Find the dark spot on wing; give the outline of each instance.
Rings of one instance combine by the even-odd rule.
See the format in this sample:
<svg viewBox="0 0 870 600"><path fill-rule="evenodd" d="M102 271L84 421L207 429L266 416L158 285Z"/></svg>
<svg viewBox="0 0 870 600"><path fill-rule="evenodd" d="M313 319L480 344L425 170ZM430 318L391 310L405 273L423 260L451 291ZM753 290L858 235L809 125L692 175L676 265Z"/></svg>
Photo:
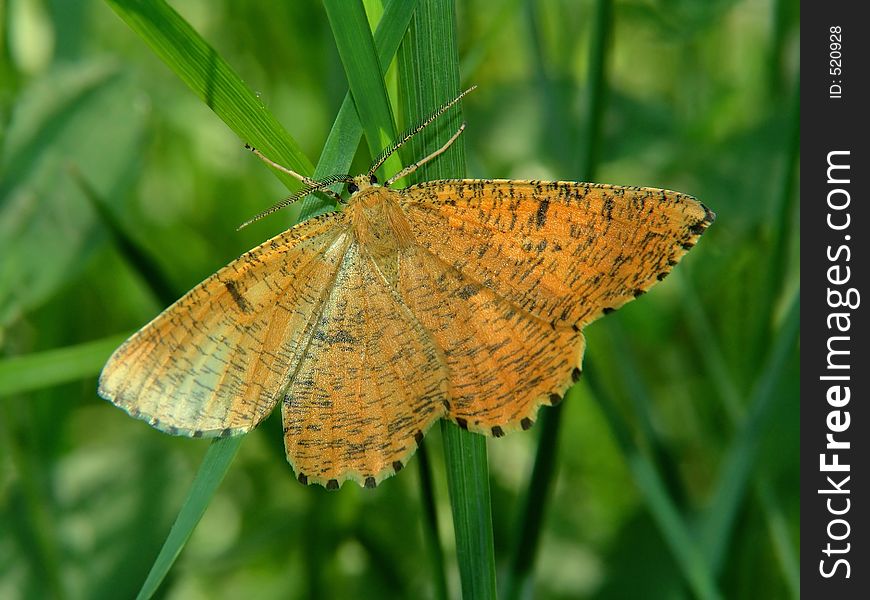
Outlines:
<svg viewBox="0 0 870 600"><path fill-rule="evenodd" d="M252 311L253 309L249 302L244 297L239 290L234 281L223 281L224 285L232 298L241 312L248 313Z"/></svg>
<svg viewBox="0 0 870 600"><path fill-rule="evenodd" d="M700 235L706 230L708 223L707 221L701 221L688 228L694 235Z"/></svg>
<svg viewBox="0 0 870 600"><path fill-rule="evenodd" d="M352 336L348 331L341 329L332 334L328 334L323 330L321 329L314 333L314 339L325 342L331 346L338 343L353 344L357 344L358 340Z"/></svg>
<svg viewBox="0 0 870 600"><path fill-rule="evenodd" d="M457 296L463 300L467 300L477 294L479 290L473 285L469 284L464 286L456 292Z"/></svg>
<svg viewBox="0 0 870 600"><path fill-rule="evenodd" d="M549 209L549 200L544 199L540 201L535 217L535 224L538 229L542 228L546 222L548 209Z"/></svg>
<svg viewBox="0 0 870 600"><path fill-rule="evenodd" d="M714 212L710 210L707 206L702 203L701 205L705 212L705 217L704 219L707 225L711 224L715 220L716 216Z"/></svg>

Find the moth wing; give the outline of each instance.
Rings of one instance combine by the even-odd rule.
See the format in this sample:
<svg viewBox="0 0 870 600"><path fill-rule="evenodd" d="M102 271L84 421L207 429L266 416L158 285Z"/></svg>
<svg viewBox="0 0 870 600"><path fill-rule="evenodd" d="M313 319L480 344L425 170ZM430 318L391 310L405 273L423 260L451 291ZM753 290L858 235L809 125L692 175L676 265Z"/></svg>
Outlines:
<svg viewBox="0 0 870 600"><path fill-rule="evenodd" d="M406 304L432 336L442 353L449 375L448 395L449 417L462 427L487 435L500 436L510 430L529 429L541 404L556 404L570 385L579 375L584 346L583 333L571 328L553 328L551 324L521 309L480 282L468 276L434 254L419 246L411 246L399 255L399 290Z"/></svg>
<svg viewBox="0 0 870 600"><path fill-rule="evenodd" d="M271 412L287 385L288 377L300 360L316 315L341 262L349 240L344 213L329 213L303 222L246 253L192 289L119 347L101 371L98 393L136 417L167 433L195 436L229 435L249 431Z"/></svg>
<svg viewBox="0 0 870 600"><path fill-rule="evenodd" d="M577 330L609 310L617 308L642 293L665 276L695 242L715 216L693 197L667 190L565 182L519 182L503 180L445 180L418 184L403 191L401 204L418 244L469 278L479 282L519 308L555 326L573 326Z"/></svg>
<svg viewBox="0 0 870 600"><path fill-rule="evenodd" d="M348 478L370 487L399 470L414 451L426 430L445 413L446 374L441 356L428 334L405 305L395 289L380 271L362 243L353 242L349 246L316 322L303 357L287 388L283 411L286 452L301 482L322 484L333 490Z"/></svg>
<svg viewBox="0 0 870 600"><path fill-rule="evenodd" d="M579 374L585 342L580 328L607 310L617 308L659 281L695 242L714 215L689 196L662 190L570 183L457 180L421 183L403 191L401 205L417 243L400 255L399 289L406 303L431 333L442 351L450 375L448 392L449 414L460 426L497 437L507 430L530 427L540 404L555 404Z"/></svg>

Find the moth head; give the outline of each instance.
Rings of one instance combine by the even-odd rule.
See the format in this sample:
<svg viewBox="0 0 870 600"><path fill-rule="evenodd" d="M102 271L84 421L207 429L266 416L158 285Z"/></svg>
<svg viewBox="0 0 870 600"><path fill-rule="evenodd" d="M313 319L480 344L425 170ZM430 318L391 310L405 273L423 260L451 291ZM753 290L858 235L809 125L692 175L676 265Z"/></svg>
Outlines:
<svg viewBox="0 0 870 600"><path fill-rule="evenodd" d="M377 177L373 174L362 174L350 178L347 183L347 190L350 195L354 196L360 193L375 187L379 187Z"/></svg>

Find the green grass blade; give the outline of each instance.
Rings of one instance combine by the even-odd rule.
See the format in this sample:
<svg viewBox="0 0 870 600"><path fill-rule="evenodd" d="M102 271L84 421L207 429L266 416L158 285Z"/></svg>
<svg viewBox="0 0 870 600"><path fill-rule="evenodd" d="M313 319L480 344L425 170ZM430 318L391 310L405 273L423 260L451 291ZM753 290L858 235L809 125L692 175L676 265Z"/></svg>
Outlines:
<svg viewBox="0 0 870 600"><path fill-rule="evenodd" d="M644 497L648 508L690 588L697 597L705 600L720 598L713 575L694 537L668 493L665 482L650 459L642 453L633 439L629 428L609 394L594 375L595 362L590 355L587 359L586 380L607 421L631 471L636 484Z"/></svg>
<svg viewBox="0 0 870 600"><path fill-rule="evenodd" d="M384 84L380 63L363 4L361 0L324 0L324 6L360 120L366 136L370 151L374 155L396 138L396 133L392 111Z"/></svg>
<svg viewBox="0 0 870 600"><path fill-rule="evenodd" d="M505 599L512 600L520 598L529 583L540 542L542 525L557 464L558 444L558 437L564 402L549 410L541 411L537 426L540 428L534 465L522 504L521 521L513 553L511 568L507 575Z"/></svg>
<svg viewBox="0 0 870 600"><path fill-rule="evenodd" d="M343 101L316 167L314 177L318 179L339 173L347 173L350 168L353 157L361 139L363 132L351 93L348 91ZM374 35L374 39L381 75L385 73L397 51L417 4L416 0L391 0L386 6ZM311 216L333 206L333 203L317 195L310 195L301 203L300 220Z"/></svg>
<svg viewBox="0 0 870 600"><path fill-rule="evenodd" d="M400 84L400 99L406 128L417 124L445 102L457 96L461 90L459 77L453 4L447 0L431 0L420 2L399 52ZM457 131L462 121L461 104L455 109L450 111L409 141L402 150L409 159L408 163L419 159L445 143L449 137ZM424 165L407 178L413 183L421 181L465 177L465 157L463 136L458 139L443 155Z"/></svg>
<svg viewBox="0 0 870 600"><path fill-rule="evenodd" d="M755 332L756 340L752 346L757 349L759 361L768 349L776 312L776 305L784 291L790 236L794 234L791 226L797 194L793 192L797 181L796 172L799 166L800 144L800 86L797 80L792 91L788 116L789 125L783 145L783 158L778 188L771 204L772 221L769 258L765 263L768 273L766 280L769 284L762 287L758 304L761 323Z"/></svg>
<svg viewBox="0 0 870 600"><path fill-rule="evenodd" d="M784 146L782 171L774 207L776 215L773 228L773 256L770 261L771 290L782 293L786 277L787 250L790 236L794 234L791 224L798 196L795 194L796 176L800 161L800 84L799 79L794 85L789 113L790 124ZM772 319L774 314L774 301L770 303L769 312Z"/></svg>
<svg viewBox="0 0 870 600"><path fill-rule="evenodd" d="M441 427L456 540L457 554L463 596L469 598L494 598L496 594L495 562L485 438L461 429L443 420ZM406 38L400 50L399 71L400 90L406 127L415 124L444 102L458 95L460 88L454 5L448 0L423 0L419 5ZM464 146L461 137L448 151L413 174L413 181L465 176ZM460 110L450 113L410 142L404 155L415 160L425 155L425 148L436 148L457 130L460 122Z"/></svg>
<svg viewBox="0 0 870 600"><path fill-rule="evenodd" d="M463 598L496 598L496 579L491 507L486 448L484 436L466 431L447 421L441 421L441 427L456 542L457 563L459 567Z"/></svg>
<svg viewBox="0 0 870 600"><path fill-rule="evenodd" d="M629 466L638 485L644 493L647 505L657 522L684 574L691 589L698 598L713 600L722 597L716 586L712 573L700 554L701 549L695 541L685 524L681 515L671 500L663 480L650 461L639 452L635 451L630 455Z"/></svg>
<svg viewBox="0 0 870 600"><path fill-rule="evenodd" d="M304 174L312 174L313 166L294 140L243 81L203 38L176 12L162 0L104 0L151 48L199 98L203 100L243 141L257 147L273 160ZM276 175L291 189L297 189L301 184L290 176L276 171Z"/></svg>
<svg viewBox="0 0 870 600"><path fill-rule="evenodd" d="M437 512L434 493L432 472L429 461L427 448L424 440L418 449L417 457L420 467L421 500L423 505L423 532L424 540L431 563L431 571L433 579L434 597L438 600L448 600L448 592L443 555L439 535Z"/></svg>
<svg viewBox="0 0 870 600"><path fill-rule="evenodd" d="M237 436L217 439L210 444L200 468L193 481L189 494L176 519L165 542L152 567L137 597L143 599L152 597L175 561L203 515L219 485L226 474L245 436Z"/></svg>
<svg viewBox="0 0 870 600"><path fill-rule="evenodd" d="M741 401L741 394L728 366L722 347L709 316L703 305L698 293L682 269L678 269L671 275L678 283L683 304L686 314L685 323L697 349L697 354L704 364L706 370L710 375L708 379L716 391L726 413L732 422L736 424L742 412Z"/></svg>
<svg viewBox="0 0 870 600"><path fill-rule="evenodd" d="M792 598L800 599L800 567L798 554L791 539L786 518L780 507L773 488L767 478L757 477L757 483L756 487L765 515L774 550L781 567L786 584Z"/></svg>
<svg viewBox="0 0 870 600"><path fill-rule="evenodd" d="M697 353L702 359L709 374L708 379L716 391L735 430L743 419L743 411L737 386L728 367L720 344L714 331L709 317L703 307L695 289L680 271L674 275L679 283L684 304L688 316L686 322L698 348L704 348ZM799 562L796 549L790 540L781 510L776 501L775 491L770 484L766 473L761 469L754 474L756 496L761 505L776 554L786 582L793 597L799 597Z"/></svg>
<svg viewBox="0 0 870 600"><path fill-rule="evenodd" d="M723 461L714 495L707 512L708 516L700 527L705 555L712 566L718 570L723 562L740 505L758 459L761 442L771 423L770 418L774 404L784 400L776 395L776 385L797 342L800 325L800 299L799 290L795 294L774 346L757 382L749 403L749 410L730 448Z"/></svg>
<svg viewBox="0 0 870 600"><path fill-rule="evenodd" d="M0 360L0 397L23 393L78 380L96 375L100 370L110 355L129 335L123 334L64 348L59 348L37 353Z"/></svg>
<svg viewBox="0 0 870 600"><path fill-rule="evenodd" d="M602 116L607 90L607 58L613 25L613 11L612 0L597 0L595 10L595 23L592 29L593 35L591 46L589 65L589 86L588 130L585 143L585 149L578 172L582 180L590 181L594 178L597 167L603 121Z"/></svg>
<svg viewBox="0 0 870 600"><path fill-rule="evenodd" d="M363 128L371 155L376 156L396 138L395 121L384 82L381 64L361 0L324 0L324 5L348 81L356 110ZM394 172L400 167L397 155L383 168L387 172Z"/></svg>
<svg viewBox="0 0 870 600"><path fill-rule="evenodd" d="M620 379L631 402L633 419L636 425L635 433L640 446L646 449L651 462L662 475L670 497L675 506L681 506L685 504L687 492L679 473L678 467L667 446L655 428L653 408L656 404L649 392L649 385L642 376L643 368L638 362L625 333L617 319L603 322L603 327L607 332L613 347L611 355L618 370Z"/></svg>

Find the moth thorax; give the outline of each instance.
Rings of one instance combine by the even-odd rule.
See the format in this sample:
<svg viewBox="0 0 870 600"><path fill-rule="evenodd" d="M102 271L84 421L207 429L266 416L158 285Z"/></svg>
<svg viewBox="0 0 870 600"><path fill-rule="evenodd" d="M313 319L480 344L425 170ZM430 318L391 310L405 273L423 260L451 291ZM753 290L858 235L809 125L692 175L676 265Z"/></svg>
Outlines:
<svg viewBox="0 0 870 600"><path fill-rule="evenodd" d="M388 196L390 190L378 190L378 198L367 198L363 201L354 204L352 217L353 229L358 241L367 248L372 255L381 256L395 253L413 243L413 236L408 222L403 212L397 202Z"/></svg>

